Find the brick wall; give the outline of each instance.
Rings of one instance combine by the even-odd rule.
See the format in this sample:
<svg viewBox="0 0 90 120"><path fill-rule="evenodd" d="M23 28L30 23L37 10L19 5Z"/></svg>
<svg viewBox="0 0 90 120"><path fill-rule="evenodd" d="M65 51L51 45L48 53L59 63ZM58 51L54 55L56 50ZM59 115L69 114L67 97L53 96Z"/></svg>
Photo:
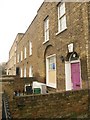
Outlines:
<svg viewBox="0 0 90 120"><path fill-rule="evenodd" d="M24 48L26 45L27 51L27 58L25 59L23 58L23 61L16 64L18 66L24 70L24 66L26 66L27 71L26 73L28 78L29 74L29 66L32 65L33 67L33 74L36 78L37 76L38 81L46 82L46 57L53 54L56 54L56 74L57 90L65 90L65 63L62 63L61 59L60 61L60 56L64 56L64 60L68 53L67 45L73 42L74 44L74 51L79 55L81 63L81 70L82 86L83 88L87 88L87 82L88 78L87 71L87 57L86 57L88 53L86 49L86 41L88 41L88 21L87 14L88 12L87 7L87 3L66 3L66 7L67 25L67 29L59 34L57 36L56 34L58 31L58 16L57 7L57 3L50 3L46 2L45 4L44 2L38 11L36 16L28 28L20 42L19 41L18 46L17 53L21 54L20 53L22 49L23 53L23 57L24 56ZM44 21L47 16L49 16L50 30L50 39L48 43L43 44L44 40ZM33 51L31 57L29 54L29 42L32 41Z"/></svg>
<svg viewBox="0 0 90 120"><path fill-rule="evenodd" d="M61 93L54 93L43 95L35 95L27 96L15 97L14 102L12 102L12 105L11 110L13 118L50 118L66 118L87 117L88 111L88 90L83 90L79 91L69 91Z"/></svg>
<svg viewBox="0 0 90 120"><path fill-rule="evenodd" d="M23 35L23 33L18 33L13 43L9 52L9 60L6 65L6 68L8 72L7 75L16 75L16 53L17 55L16 51L17 47L17 43L19 42Z"/></svg>
<svg viewBox="0 0 90 120"><path fill-rule="evenodd" d="M89 65L90 58L89 45L90 45L88 32L89 34L88 27L89 26L88 19L88 12L89 10L87 9L88 3L80 3L74 2L70 3L66 3L66 13L67 25L67 29L63 31L59 34L55 34L58 32L58 11L57 4L59 3L50 2L47 2L43 3L37 12L37 14L21 39L20 40L17 45L17 54L19 53L20 56L22 50L23 52L23 60L16 64L18 65L15 66L22 68L23 74L24 76L24 66L26 66L26 76L29 77L29 68L31 64L33 67L33 76L37 78L39 80L37 81L46 82L46 57L50 56L51 55L56 54L56 80L57 86L56 90L60 90L61 91L65 90L66 85L65 82L65 62L62 63L62 62L60 58L62 55L64 58L65 59L68 53L68 49L67 48L68 44L73 43L74 45L74 51L79 55L81 66L81 74L82 84L82 88L87 88L87 82L89 78L90 80L90 63ZM47 16L49 16L49 19L50 39L48 42L44 43L44 21ZM32 54L30 57L29 52L29 44L30 40L32 43ZM26 47L27 55L26 59L24 59L24 47Z"/></svg>

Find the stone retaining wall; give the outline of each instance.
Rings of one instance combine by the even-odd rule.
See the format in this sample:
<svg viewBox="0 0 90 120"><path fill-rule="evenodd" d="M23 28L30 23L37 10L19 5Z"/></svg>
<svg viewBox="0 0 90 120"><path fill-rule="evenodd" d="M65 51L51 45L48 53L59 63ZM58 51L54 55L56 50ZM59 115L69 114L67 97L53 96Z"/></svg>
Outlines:
<svg viewBox="0 0 90 120"><path fill-rule="evenodd" d="M14 101L11 103L13 107L11 107L11 111L12 111L13 118L44 118L74 118L83 117L81 118L87 117L88 113L88 90L82 90L78 91L69 91L61 93L53 93L42 95L35 95L25 96L15 97Z"/></svg>

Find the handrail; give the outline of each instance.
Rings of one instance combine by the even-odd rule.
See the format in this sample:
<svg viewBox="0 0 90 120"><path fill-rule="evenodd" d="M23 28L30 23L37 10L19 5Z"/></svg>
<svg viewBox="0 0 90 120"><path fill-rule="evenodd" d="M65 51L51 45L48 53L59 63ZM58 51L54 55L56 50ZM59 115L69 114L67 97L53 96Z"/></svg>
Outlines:
<svg viewBox="0 0 90 120"><path fill-rule="evenodd" d="M2 96L2 100L4 105L4 109L6 118L6 120L11 120L11 115L9 107L8 98L7 94L5 93L3 93Z"/></svg>

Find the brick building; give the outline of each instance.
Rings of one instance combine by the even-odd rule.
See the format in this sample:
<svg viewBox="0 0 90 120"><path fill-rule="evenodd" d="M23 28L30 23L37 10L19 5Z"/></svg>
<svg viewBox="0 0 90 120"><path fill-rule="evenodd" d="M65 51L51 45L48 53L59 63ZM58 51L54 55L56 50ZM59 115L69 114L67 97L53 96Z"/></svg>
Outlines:
<svg viewBox="0 0 90 120"><path fill-rule="evenodd" d="M85 2L79 3L75 2L71 3L70 2L64 3L46 2L43 2L39 9L38 8L37 14L23 36L17 44L17 52L16 57L17 61L16 63L16 67L20 69L20 77L36 77L38 81L45 82L47 86L53 89L58 90L74 90L83 88L87 88L90 80L90 28L90 4L89 2L85 3Z"/></svg>
<svg viewBox="0 0 90 120"><path fill-rule="evenodd" d="M15 39L11 48L9 52L9 59L7 63L6 64L6 71L7 75L16 75L16 58L17 52L16 54L17 50L17 44L22 37L23 35L23 33L18 33Z"/></svg>

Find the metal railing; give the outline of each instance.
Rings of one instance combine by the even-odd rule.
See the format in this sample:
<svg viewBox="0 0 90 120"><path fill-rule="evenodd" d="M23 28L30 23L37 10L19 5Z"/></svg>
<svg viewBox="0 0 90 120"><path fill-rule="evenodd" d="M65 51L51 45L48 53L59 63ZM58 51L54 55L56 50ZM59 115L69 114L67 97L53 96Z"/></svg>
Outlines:
<svg viewBox="0 0 90 120"><path fill-rule="evenodd" d="M11 118L10 108L9 108L9 101L8 101L8 97L7 94L5 93L2 94L2 103L3 103L3 109L4 109L5 117L4 119L6 119L6 120L11 120L12 118ZM2 113L3 114L3 113ZM3 118L2 119L3 119Z"/></svg>

